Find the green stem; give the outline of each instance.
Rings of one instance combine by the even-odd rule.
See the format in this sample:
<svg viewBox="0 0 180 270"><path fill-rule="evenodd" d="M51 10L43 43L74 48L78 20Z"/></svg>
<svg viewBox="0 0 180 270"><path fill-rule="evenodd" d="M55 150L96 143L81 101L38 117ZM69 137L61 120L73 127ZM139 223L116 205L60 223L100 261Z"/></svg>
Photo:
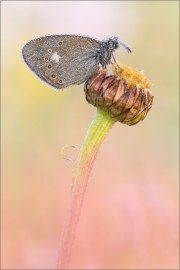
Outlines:
<svg viewBox="0 0 180 270"><path fill-rule="evenodd" d="M73 185L71 191L70 199L68 207L65 221L61 237L60 247L58 260L57 269L68 269L69 265L76 233L78 223L80 215L85 193L87 185L91 170L97 154L98 150L107 134L116 121L110 117L108 113L99 109L98 109L92 121L81 149L80 153L74 173L73 178Z"/></svg>

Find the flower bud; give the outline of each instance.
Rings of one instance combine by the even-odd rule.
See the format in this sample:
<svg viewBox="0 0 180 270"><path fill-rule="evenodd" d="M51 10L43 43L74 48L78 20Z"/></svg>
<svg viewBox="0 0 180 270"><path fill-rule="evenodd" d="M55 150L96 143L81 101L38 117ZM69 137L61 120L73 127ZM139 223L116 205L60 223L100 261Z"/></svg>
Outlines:
<svg viewBox="0 0 180 270"><path fill-rule="evenodd" d="M133 125L144 119L150 109L152 105L153 97L149 89L152 84L144 77L142 73L128 67L122 64L118 63L122 68L122 70L115 64L113 64L113 69L114 75L108 75L106 70L101 70L98 68L92 77L86 81L84 88L85 93L87 102L95 106L96 107L106 111L109 113L110 117L114 118L118 121L128 125Z"/></svg>

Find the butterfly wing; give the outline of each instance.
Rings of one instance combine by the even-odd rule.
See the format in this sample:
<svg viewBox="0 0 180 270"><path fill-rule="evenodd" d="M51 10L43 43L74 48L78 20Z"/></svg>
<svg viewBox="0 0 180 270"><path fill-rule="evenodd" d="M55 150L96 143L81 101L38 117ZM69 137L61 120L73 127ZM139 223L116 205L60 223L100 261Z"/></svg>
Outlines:
<svg viewBox="0 0 180 270"><path fill-rule="evenodd" d="M38 76L44 79L42 80L47 83L52 87L56 89L63 89L68 87L71 85L80 84L84 82L93 75L99 63L99 56L98 52L100 47L100 42L94 39L87 37L71 35L57 35L53 36L42 44L39 51L36 59L37 61L36 65L38 68Z"/></svg>
<svg viewBox="0 0 180 270"><path fill-rule="evenodd" d="M37 38L30 41L23 46L22 51L22 57L25 63L30 69L33 73L37 75L38 71L38 69L36 65L36 60L38 52L42 44L50 38L52 37L50 36L45 36L43 37Z"/></svg>
<svg viewBox="0 0 180 270"><path fill-rule="evenodd" d="M93 75L99 63L99 58L100 42L96 40L89 37L80 36L72 35L55 35L51 36L47 36L37 39L33 40L26 44L23 48L23 58L26 63L30 68L42 81L46 83L51 87L59 90L67 88L71 85L80 84L84 82Z"/></svg>

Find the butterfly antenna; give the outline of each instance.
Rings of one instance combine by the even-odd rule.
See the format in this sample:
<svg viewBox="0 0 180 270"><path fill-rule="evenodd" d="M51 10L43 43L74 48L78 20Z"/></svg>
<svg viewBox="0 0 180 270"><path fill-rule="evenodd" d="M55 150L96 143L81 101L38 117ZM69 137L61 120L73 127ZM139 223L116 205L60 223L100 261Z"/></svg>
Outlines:
<svg viewBox="0 0 180 270"><path fill-rule="evenodd" d="M128 52L129 53L131 53L132 52L128 46L121 42L118 43L123 46Z"/></svg>

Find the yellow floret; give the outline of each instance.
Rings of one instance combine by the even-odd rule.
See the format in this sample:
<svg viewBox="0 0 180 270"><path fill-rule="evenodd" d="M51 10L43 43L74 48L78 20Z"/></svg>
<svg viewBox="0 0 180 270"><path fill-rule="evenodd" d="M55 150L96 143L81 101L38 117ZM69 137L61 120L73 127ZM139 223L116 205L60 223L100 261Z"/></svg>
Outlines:
<svg viewBox="0 0 180 270"><path fill-rule="evenodd" d="M128 83L130 87L135 87L133 86L139 87L143 89L148 88L150 88L152 85L148 79L143 75L143 72L140 72L119 62L117 62L118 64L123 70L122 70L114 63L112 67L113 69L114 74L122 79L124 79L129 82Z"/></svg>

